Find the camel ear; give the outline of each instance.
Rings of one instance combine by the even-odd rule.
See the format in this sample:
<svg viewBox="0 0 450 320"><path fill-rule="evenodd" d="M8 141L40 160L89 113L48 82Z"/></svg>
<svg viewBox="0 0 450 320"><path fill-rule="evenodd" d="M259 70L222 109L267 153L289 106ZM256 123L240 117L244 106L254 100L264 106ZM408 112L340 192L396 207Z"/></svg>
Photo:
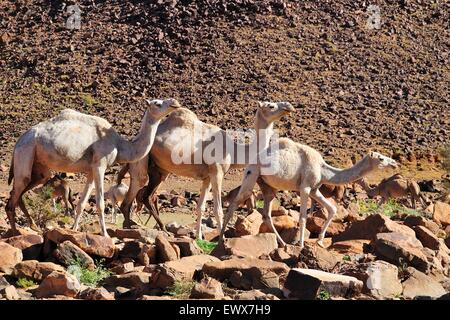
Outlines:
<svg viewBox="0 0 450 320"><path fill-rule="evenodd" d="M147 99L144 99L147 104L150 105L151 105L151 100Z"/></svg>
<svg viewBox="0 0 450 320"><path fill-rule="evenodd" d="M264 105L264 103L260 101L257 101L258 105L258 108L262 108Z"/></svg>

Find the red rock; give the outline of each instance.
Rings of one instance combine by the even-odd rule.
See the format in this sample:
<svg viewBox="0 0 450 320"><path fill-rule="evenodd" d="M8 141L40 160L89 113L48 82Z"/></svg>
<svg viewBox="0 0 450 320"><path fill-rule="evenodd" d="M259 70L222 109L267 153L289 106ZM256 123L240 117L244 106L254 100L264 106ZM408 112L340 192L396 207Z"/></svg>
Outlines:
<svg viewBox="0 0 450 320"><path fill-rule="evenodd" d="M257 258L264 254L269 255L274 249L278 248L278 246L275 234L271 233L261 233L263 234L245 236L238 238L231 238L225 239L224 244L226 254L233 255L240 257L253 257Z"/></svg>
<svg viewBox="0 0 450 320"><path fill-rule="evenodd" d="M55 271L62 272L66 270L61 266L51 262L40 262L36 260L27 260L19 263L15 266L13 270L12 275L17 278L23 278L32 279L38 282L40 282L46 278L50 274Z"/></svg>
<svg viewBox="0 0 450 320"><path fill-rule="evenodd" d="M299 262L304 264L310 268L322 270L327 271L331 271L342 259L332 252L327 249L321 247L315 243L311 243L305 242L305 246L301 252L299 258Z"/></svg>
<svg viewBox="0 0 450 320"><path fill-rule="evenodd" d="M4 299L9 300L19 300L20 298L18 293L15 287L11 285L10 285L3 288L0 288L0 300L3 296Z"/></svg>
<svg viewBox="0 0 450 320"><path fill-rule="evenodd" d="M21 250L1 241L0 243L0 272L6 273L7 274L11 274L15 265L20 262L22 261L23 257L22 252Z"/></svg>
<svg viewBox="0 0 450 320"><path fill-rule="evenodd" d="M319 234L325 222L325 220L318 217L308 217L306 227L310 232L315 234ZM334 236L339 234L345 230L345 226L340 222L336 222L332 221L326 231L326 236Z"/></svg>
<svg viewBox="0 0 450 320"><path fill-rule="evenodd" d="M53 256L63 265L68 266L72 264L76 261L80 266L85 268L89 270L95 270L95 264L93 259L76 245L69 241L65 241L57 245L57 249L53 252Z"/></svg>
<svg viewBox="0 0 450 320"><path fill-rule="evenodd" d="M441 224L444 226L450 225L450 205L446 203L438 201L434 204L433 220L439 224Z"/></svg>
<svg viewBox="0 0 450 320"><path fill-rule="evenodd" d="M272 218L274 226L279 233L283 231L283 230L296 228L298 226L298 222L294 220L295 219L287 215L280 215L282 216L277 216ZM265 223L262 223L260 227L259 232L262 233L271 232L271 230L269 226Z"/></svg>
<svg viewBox="0 0 450 320"><path fill-rule="evenodd" d="M236 221L235 226L235 228L236 236L255 235L259 233L260 227L263 222L262 216L258 211L254 210L253 212L244 218L244 217L239 216Z"/></svg>
<svg viewBox="0 0 450 320"><path fill-rule="evenodd" d="M123 287L128 288L136 288L143 289L148 288L151 278L151 274L146 272L132 272L124 274L118 275L113 275L104 280L104 286L107 288Z"/></svg>
<svg viewBox="0 0 450 320"><path fill-rule="evenodd" d="M81 287L81 286L76 277L66 272L54 271L45 278L39 286L36 291L36 297L40 298L44 298L59 295L70 297L75 297L78 293Z"/></svg>
<svg viewBox="0 0 450 320"><path fill-rule="evenodd" d="M18 249L22 250L23 259L26 260L38 259L42 249L43 245L43 237L39 235L31 234L26 234L8 238L3 241L9 244Z"/></svg>
<svg viewBox="0 0 450 320"><path fill-rule="evenodd" d="M157 260L161 262L171 261L180 259L180 256L179 247L177 252L176 247L176 245L172 245L167 239L166 237L162 235L158 235L155 242L156 248Z"/></svg>
<svg viewBox="0 0 450 320"><path fill-rule="evenodd" d="M50 240L58 244L65 241L69 241L81 248L84 252L101 257L110 258L114 256L115 250L115 246L113 240L110 238L98 235L82 232L59 228L56 228L45 233L45 238Z"/></svg>
<svg viewBox="0 0 450 320"><path fill-rule="evenodd" d="M437 235L440 229L438 225L434 222L421 216L408 215L404 221L404 224L410 227L410 228L414 228L416 226L424 226L434 234Z"/></svg>
<svg viewBox="0 0 450 320"><path fill-rule="evenodd" d="M222 289L222 284L214 278L204 277L198 284L197 282L191 292L190 298L199 299L220 299L224 297L224 293Z"/></svg>
<svg viewBox="0 0 450 320"><path fill-rule="evenodd" d="M79 291L78 297L79 299L88 300L115 300L113 295L104 288L103 287L97 288L88 287L80 292Z"/></svg>
<svg viewBox="0 0 450 320"><path fill-rule="evenodd" d="M414 230L416 234L417 239L419 239L423 246L429 248L433 250L439 250L440 242L438 238L431 231L425 227L420 225L414 227Z"/></svg>
<svg viewBox="0 0 450 320"><path fill-rule="evenodd" d="M341 241L333 243L330 247L326 248L329 250L337 252L341 254L360 254L364 253L364 247L369 244L370 244L371 240L358 239L360 240L353 240Z"/></svg>
<svg viewBox="0 0 450 320"><path fill-rule="evenodd" d="M406 270L409 274L409 278L402 283L403 289L403 297L409 299L413 299L418 296L425 296L433 298L437 298L445 294L446 294L446 290L442 286L442 285L431 277L413 268L410 267Z"/></svg>

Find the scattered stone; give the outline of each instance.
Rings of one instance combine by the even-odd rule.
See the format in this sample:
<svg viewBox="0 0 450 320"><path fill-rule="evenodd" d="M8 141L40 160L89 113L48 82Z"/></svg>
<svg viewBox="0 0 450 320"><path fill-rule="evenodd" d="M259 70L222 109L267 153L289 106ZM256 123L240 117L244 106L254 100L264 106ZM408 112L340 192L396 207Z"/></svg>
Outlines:
<svg viewBox="0 0 450 320"><path fill-rule="evenodd" d="M87 253L101 257L110 258L114 256L115 250L115 246L113 240L110 238L98 235L70 230L68 229L56 228L51 230L50 230L45 233L45 238L51 240L57 244L61 243L65 241L69 241L77 246Z"/></svg>
<svg viewBox="0 0 450 320"><path fill-rule="evenodd" d="M145 229L138 228L135 228L131 229L118 229L114 230L108 229L108 233L109 233L111 237L115 237L122 240L125 239L129 239L144 240L148 235L148 234Z"/></svg>
<svg viewBox="0 0 450 320"><path fill-rule="evenodd" d="M350 269L348 269L343 273L346 275L352 276L362 281L364 285L363 289L363 293L365 293L380 299L387 298L392 298L401 294L403 289L399 279L398 278L398 267L382 260L378 260L372 262L359 264Z"/></svg>
<svg viewBox="0 0 450 320"><path fill-rule="evenodd" d="M364 248L369 245L371 241L369 240L360 239L356 240L351 240L335 242L329 247L326 249L342 254L361 254L365 252Z"/></svg>
<svg viewBox="0 0 450 320"><path fill-rule="evenodd" d="M127 258L132 259L137 262L145 266L155 262L156 264L157 258L156 259L157 251L156 246L147 244L137 241L127 241L121 250L119 250L118 256L122 259Z"/></svg>
<svg viewBox="0 0 450 320"><path fill-rule="evenodd" d="M299 259L299 263L305 264L308 268L317 269L325 271L331 271L337 264L337 263L341 261L336 255L326 249L321 247L315 243L313 244L305 243L305 246L301 252Z"/></svg>
<svg viewBox="0 0 450 320"><path fill-rule="evenodd" d="M447 293L441 284L429 276L413 268L409 267L408 266L407 271L409 274L409 278L402 283L403 289L403 297L409 299L414 299L415 297L422 296L434 298L437 298Z"/></svg>
<svg viewBox="0 0 450 320"><path fill-rule="evenodd" d="M4 242L0 242L0 272L6 273L7 274L11 274L15 265L20 262L22 261L23 257L22 251L21 250L10 245Z"/></svg>
<svg viewBox="0 0 450 320"><path fill-rule="evenodd" d="M180 249L180 253L181 257L183 257L201 254L201 250L194 239L186 237L181 238L171 239L169 241L172 245L176 245Z"/></svg>
<svg viewBox="0 0 450 320"><path fill-rule="evenodd" d="M259 290L255 289L251 290L240 293L235 296L235 300L280 300L279 298L272 294L267 294Z"/></svg>
<svg viewBox="0 0 450 320"><path fill-rule="evenodd" d="M3 239L19 236L29 235L32 234L36 235L39 234L35 231L30 229L26 229L18 227L17 226L15 234L12 230L13 229L8 229L2 236Z"/></svg>
<svg viewBox="0 0 450 320"><path fill-rule="evenodd" d="M306 225L307 230L314 234L318 234L320 233L325 222L325 220L319 217L308 217ZM326 237L338 235L339 234L345 230L345 225L341 222L336 222L332 221L326 231Z"/></svg>
<svg viewBox="0 0 450 320"><path fill-rule="evenodd" d="M197 255L193 256L184 257L178 260L174 261L169 261L157 266L152 276L152 287L156 288L160 288L164 289L173 285L177 281L185 281L192 280L195 272L202 269L206 263L212 263L220 260L210 255Z"/></svg>
<svg viewBox="0 0 450 320"><path fill-rule="evenodd" d="M404 224L410 227L410 228L414 228L416 226L423 226L427 228L429 230L435 235L437 235L440 229L439 225L438 225L433 221L425 218L421 216L409 215L408 215L404 221Z"/></svg>
<svg viewBox="0 0 450 320"><path fill-rule="evenodd" d="M186 198L180 195L176 195L172 197L171 201L171 205L174 207L181 207L186 205L187 203L187 202Z"/></svg>
<svg viewBox="0 0 450 320"><path fill-rule="evenodd" d="M423 226L418 225L414 227L414 230L416 234L417 239L419 239L423 246L429 248L433 250L439 250L440 244L440 242L438 238L434 235L432 231Z"/></svg>
<svg viewBox="0 0 450 320"><path fill-rule="evenodd" d="M51 262L40 262L36 260L27 260L16 264L12 272L12 275L17 278L23 278L32 279L38 282L40 282L46 278L49 275L54 272L63 272L66 270L61 266Z"/></svg>
<svg viewBox="0 0 450 320"><path fill-rule="evenodd" d="M363 282L353 277L330 273L318 270L294 268L290 270L285 282L284 285L283 291L286 298L308 300L315 300L320 291L324 290L333 296L337 296L350 297L359 293L363 287Z"/></svg>
<svg viewBox="0 0 450 320"><path fill-rule="evenodd" d="M95 270L95 264L93 259L76 245L69 241L65 241L57 245L57 249L54 251L53 255L62 265L68 266L72 264L76 261L80 266L89 270Z"/></svg>
<svg viewBox="0 0 450 320"><path fill-rule="evenodd" d="M415 237L415 234L413 230L407 226L405 226L393 221L386 216L379 214L375 214L369 216L363 220L354 222L350 227L340 234L334 237L333 238L333 242L343 241L346 240L361 239L374 240L377 234L382 233L394 232L412 236Z"/></svg>
<svg viewBox="0 0 450 320"><path fill-rule="evenodd" d="M134 271L135 267L133 262L128 262L124 263L119 263L109 270L115 274L123 274L128 273Z"/></svg>
<svg viewBox="0 0 450 320"><path fill-rule="evenodd" d="M40 255L43 245L44 240L42 236L34 234L27 234L25 235L21 235L7 238L3 241L18 249L22 250L23 258L25 260L31 260L38 259Z"/></svg>
<svg viewBox="0 0 450 320"><path fill-rule="evenodd" d="M81 287L81 286L76 277L68 273L59 271L54 271L47 276L42 282L39 286L36 291L36 297L41 298L47 298L53 296L60 295L70 297L75 297L78 293Z"/></svg>
<svg viewBox="0 0 450 320"><path fill-rule="evenodd" d="M262 214L255 210L252 213L245 217L239 216L238 217L235 224L235 228L236 236L240 237L248 235L256 235L260 232L260 228L263 223Z"/></svg>
<svg viewBox="0 0 450 320"><path fill-rule="evenodd" d="M191 292L190 298L199 299L220 299L224 297L224 293L222 288L222 284L214 278L206 277L199 282L197 282Z"/></svg>
<svg viewBox="0 0 450 320"><path fill-rule="evenodd" d="M20 298L18 293L16 289L13 285L11 285L1 288L0 289L0 297L2 297L7 300L19 300Z"/></svg>
<svg viewBox="0 0 450 320"><path fill-rule="evenodd" d="M157 259L158 261L163 262L177 260L181 257L179 253L176 249L176 245L172 245L167 239L166 237L162 235L158 235L155 240Z"/></svg>
<svg viewBox="0 0 450 320"><path fill-rule="evenodd" d="M377 235L373 244L376 256L381 259L385 260L394 264L401 264L406 263L422 271L426 272L431 268L424 253L422 244L414 237L400 233L393 232L391 233L380 233Z"/></svg>
<svg viewBox="0 0 450 320"><path fill-rule="evenodd" d="M224 244L225 254L234 255L240 257L253 257L257 258L264 254L267 255L278 247L277 239L274 233L261 233L263 234L245 236L238 238L231 238L225 239Z"/></svg>
<svg viewBox="0 0 450 320"><path fill-rule="evenodd" d="M150 280L151 278L151 274L146 272L132 272L124 274L118 275L113 275L109 277L104 280L104 286L107 288L122 287L130 289L130 288L145 289L149 287Z"/></svg>
<svg viewBox="0 0 450 320"><path fill-rule="evenodd" d="M114 295L112 294L104 288L102 287L96 288L88 287L81 291L80 291L77 297L80 299L87 300L114 300Z"/></svg>
<svg viewBox="0 0 450 320"><path fill-rule="evenodd" d="M436 201L434 204L433 220L439 224L441 224L444 226L450 225L450 204L444 203L445 202Z"/></svg>
<svg viewBox="0 0 450 320"><path fill-rule="evenodd" d="M295 219L288 215L279 215L281 216L276 216L272 217L272 219L275 229L280 233L285 230L294 229L298 228L298 221L294 220ZM260 227L259 232L262 233L272 232L270 226L266 223L262 223Z"/></svg>

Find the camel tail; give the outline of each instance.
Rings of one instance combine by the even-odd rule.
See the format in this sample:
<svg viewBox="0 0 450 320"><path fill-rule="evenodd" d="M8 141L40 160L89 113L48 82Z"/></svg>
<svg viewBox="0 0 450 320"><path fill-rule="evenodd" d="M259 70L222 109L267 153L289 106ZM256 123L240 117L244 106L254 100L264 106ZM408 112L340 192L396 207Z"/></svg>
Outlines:
<svg viewBox="0 0 450 320"><path fill-rule="evenodd" d="M121 169L118 174L117 177L117 184L121 184L122 180L124 179L125 175L129 170L129 164L125 164Z"/></svg>
<svg viewBox="0 0 450 320"><path fill-rule="evenodd" d="M10 167L8 181L8 185L10 185L11 184L14 177L14 156L13 156Z"/></svg>

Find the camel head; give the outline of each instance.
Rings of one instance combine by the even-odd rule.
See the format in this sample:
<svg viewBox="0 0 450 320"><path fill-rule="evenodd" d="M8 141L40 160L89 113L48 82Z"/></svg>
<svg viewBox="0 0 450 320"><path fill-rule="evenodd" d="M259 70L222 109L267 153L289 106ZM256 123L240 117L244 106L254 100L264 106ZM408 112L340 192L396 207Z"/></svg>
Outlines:
<svg viewBox="0 0 450 320"><path fill-rule="evenodd" d="M398 165L396 161L392 159L377 152L371 152L369 153L369 157L374 167L378 166L378 168L382 169L387 167L398 168Z"/></svg>
<svg viewBox="0 0 450 320"><path fill-rule="evenodd" d="M162 100L158 99L150 100L146 99L147 105L148 103L147 109L150 116L154 119L158 120L163 118L170 113L176 109L181 107L181 105L176 99L170 98L168 99Z"/></svg>
<svg viewBox="0 0 450 320"><path fill-rule="evenodd" d="M271 123L280 119L285 115L286 115L296 110L289 102L276 102L278 103L270 102L258 102L258 111L261 116L268 122L266 123Z"/></svg>

